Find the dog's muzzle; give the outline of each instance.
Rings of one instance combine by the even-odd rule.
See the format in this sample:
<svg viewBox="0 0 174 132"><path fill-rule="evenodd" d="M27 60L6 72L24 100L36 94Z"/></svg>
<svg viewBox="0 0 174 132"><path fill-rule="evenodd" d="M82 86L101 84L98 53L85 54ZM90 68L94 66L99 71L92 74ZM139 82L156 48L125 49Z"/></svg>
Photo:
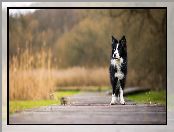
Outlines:
<svg viewBox="0 0 174 132"><path fill-rule="evenodd" d="M112 59L119 60L120 60L120 58L112 57Z"/></svg>

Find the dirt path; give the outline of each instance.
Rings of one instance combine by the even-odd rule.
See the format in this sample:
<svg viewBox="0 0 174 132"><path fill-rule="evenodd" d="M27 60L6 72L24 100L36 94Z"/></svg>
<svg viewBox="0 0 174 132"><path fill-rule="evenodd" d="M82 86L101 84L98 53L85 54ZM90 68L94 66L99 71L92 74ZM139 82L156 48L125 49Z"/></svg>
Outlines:
<svg viewBox="0 0 174 132"><path fill-rule="evenodd" d="M152 105L142 104L136 104L130 101L127 101L126 105L114 105L110 106L109 104L111 97L103 93L82 93L71 97L65 100L69 103L68 104L64 106L53 105L49 106L26 110L22 112L11 115L10 116L9 120L10 124L166 124L166 108L163 106Z"/></svg>

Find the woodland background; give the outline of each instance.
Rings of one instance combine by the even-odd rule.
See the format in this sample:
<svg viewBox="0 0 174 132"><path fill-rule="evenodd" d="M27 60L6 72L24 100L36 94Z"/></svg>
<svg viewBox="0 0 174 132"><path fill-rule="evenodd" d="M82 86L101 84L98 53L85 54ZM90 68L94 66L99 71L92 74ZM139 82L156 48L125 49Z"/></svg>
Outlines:
<svg viewBox="0 0 174 132"><path fill-rule="evenodd" d="M67 88L84 89L92 86L99 88L106 87L110 89L110 86L108 68L110 64L111 46L111 36L113 35L118 39L125 35L127 40L128 58L128 74L126 87L138 86L143 87L147 87L154 90L166 90L166 51L167 47L166 40L166 9L84 9L43 9L41 10L37 10L33 13L13 15L9 15L9 53L10 75L10 99L37 99L48 98L53 91L63 88Z"/></svg>

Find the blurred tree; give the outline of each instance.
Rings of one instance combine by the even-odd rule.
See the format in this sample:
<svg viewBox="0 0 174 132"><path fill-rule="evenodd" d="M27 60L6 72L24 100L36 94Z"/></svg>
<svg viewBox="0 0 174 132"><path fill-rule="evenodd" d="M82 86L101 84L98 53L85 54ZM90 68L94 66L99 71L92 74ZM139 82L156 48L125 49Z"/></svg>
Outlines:
<svg viewBox="0 0 174 132"><path fill-rule="evenodd" d="M30 14L14 16L10 16L9 22L10 28L9 34L10 42L10 49L9 53L11 57L16 54L20 55L20 51L28 45L32 47L32 52L36 52L41 48L51 48L53 54L54 64L60 68L64 68L73 66L94 67L105 67L109 66L111 49L111 35L115 35L118 39L125 35L127 39L128 55L128 81L127 85L136 85L147 86L155 89L166 88L166 9L113 9L109 10L105 9L92 9L78 10L72 9L68 10L64 9L51 9L49 10L38 10Z"/></svg>

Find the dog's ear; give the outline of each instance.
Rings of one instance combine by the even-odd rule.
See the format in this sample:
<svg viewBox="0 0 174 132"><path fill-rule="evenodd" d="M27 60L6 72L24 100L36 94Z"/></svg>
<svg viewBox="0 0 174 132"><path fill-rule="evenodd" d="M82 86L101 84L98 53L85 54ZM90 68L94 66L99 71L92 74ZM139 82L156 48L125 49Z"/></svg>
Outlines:
<svg viewBox="0 0 174 132"><path fill-rule="evenodd" d="M126 37L124 35L119 42L119 43L123 45L125 52L127 48L127 43L126 45L127 41L126 43Z"/></svg>
<svg viewBox="0 0 174 132"><path fill-rule="evenodd" d="M115 44L119 43L118 42L118 41L113 35L112 38L112 45Z"/></svg>
<svg viewBox="0 0 174 132"><path fill-rule="evenodd" d="M119 42L120 43L124 46L126 46L126 39L124 35Z"/></svg>

